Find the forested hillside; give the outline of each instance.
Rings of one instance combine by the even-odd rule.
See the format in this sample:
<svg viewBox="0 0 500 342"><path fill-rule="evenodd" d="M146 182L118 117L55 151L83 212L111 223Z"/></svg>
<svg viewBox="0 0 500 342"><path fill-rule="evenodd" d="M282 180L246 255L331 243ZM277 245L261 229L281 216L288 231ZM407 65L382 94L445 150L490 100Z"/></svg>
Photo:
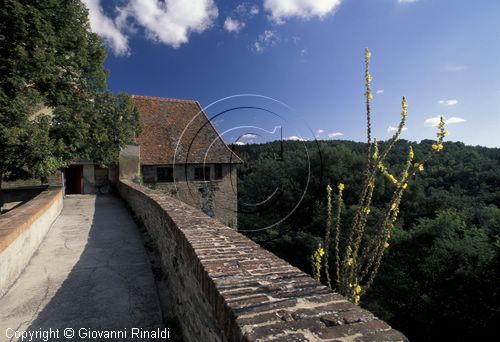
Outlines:
<svg viewBox="0 0 500 342"><path fill-rule="evenodd" d="M402 331L413 341L448 340L480 340L494 331L494 322L499 323L500 246L500 149L467 146L458 143L446 143L443 152L435 156L411 182L401 205L401 213L374 285L362 299L361 304ZM361 186L363 169L366 159L366 144L347 141L329 141L310 142L288 141L237 147L237 153L245 160L245 164L238 168L239 229L264 247L311 274L311 256L324 235L326 220L326 186L344 183L345 216L342 221L347 225L353 214ZM394 185L380 176L374 196L373 222L392 193ZM403 165L407 156L408 141L398 141L386 165ZM431 150L432 140L414 144L416 160L421 159Z"/></svg>

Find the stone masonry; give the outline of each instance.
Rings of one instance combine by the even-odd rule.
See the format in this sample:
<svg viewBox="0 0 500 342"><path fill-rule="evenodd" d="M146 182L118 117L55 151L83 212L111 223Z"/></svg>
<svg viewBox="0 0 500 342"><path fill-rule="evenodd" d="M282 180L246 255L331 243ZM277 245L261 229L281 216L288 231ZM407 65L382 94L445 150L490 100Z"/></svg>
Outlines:
<svg viewBox="0 0 500 342"><path fill-rule="evenodd" d="M187 341L407 341L406 337L368 312L325 287L306 274L265 250L249 239L183 202L125 180L118 185L120 193L154 239L160 253L163 271L168 277L169 292Z"/></svg>

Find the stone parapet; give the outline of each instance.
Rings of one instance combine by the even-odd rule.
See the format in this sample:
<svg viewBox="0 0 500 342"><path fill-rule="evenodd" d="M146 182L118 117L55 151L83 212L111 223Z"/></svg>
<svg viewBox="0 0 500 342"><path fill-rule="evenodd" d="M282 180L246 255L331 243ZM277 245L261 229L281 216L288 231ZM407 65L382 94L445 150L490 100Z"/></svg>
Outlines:
<svg viewBox="0 0 500 342"><path fill-rule="evenodd" d="M61 187L56 188L49 188L39 194L31 200L20 206L0 216L0 298L4 295L16 280L28 263L32 256L36 251L54 221L62 210L63 204L63 192Z"/></svg>
<svg viewBox="0 0 500 342"><path fill-rule="evenodd" d="M371 314L319 283L309 276L261 247L241 234L202 213L198 210L178 200L123 179L119 185L120 194L143 224L155 242L160 254L163 273L167 275L167 286L174 312L180 321L186 341L407 341L405 336Z"/></svg>

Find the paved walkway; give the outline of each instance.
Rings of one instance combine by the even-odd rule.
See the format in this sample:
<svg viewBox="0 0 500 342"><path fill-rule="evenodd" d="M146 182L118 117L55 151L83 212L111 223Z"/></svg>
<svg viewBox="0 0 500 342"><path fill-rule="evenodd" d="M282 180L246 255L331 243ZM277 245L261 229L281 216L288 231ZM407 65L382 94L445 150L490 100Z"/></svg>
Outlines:
<svg viewBox="0 0 500 342"><path fill-rule="evenodd" d="M101 330L111 331L127 329L130 338L132 328L153 329L162 327L159 304L153 277L138 230L135 224L120 199L110 196L75 195L65 197L63 211L52 227L36 253L18 280L6 295L0 299L0 341L16 341L5 337L6 329L35 331L60 330L59 339L51 338L50 341L79 341L78 329L84 328L90 331ZM65 328L75 328L75 339L65 339L62 335ZM99 341L105 338L94 338L87 340Z"/></svg>

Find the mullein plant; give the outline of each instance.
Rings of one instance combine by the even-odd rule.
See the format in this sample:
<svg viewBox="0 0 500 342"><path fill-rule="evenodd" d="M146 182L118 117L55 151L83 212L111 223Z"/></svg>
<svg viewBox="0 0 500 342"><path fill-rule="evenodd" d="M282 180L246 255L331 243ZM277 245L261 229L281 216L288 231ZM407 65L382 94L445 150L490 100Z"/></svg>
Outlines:
<svg viewBox="0 0 500 342"><path fill-rule="evenodd" d="M438 125L437 142L432 145L432 152L422 162L415 162L413 147L409 146L406 162L401 173L396 175L391 172L385 162L388 155L398 140L406 123L408 105L405 97L402 98L401 118L395 133L383 150L379 149L378 141L371 139L371 103L373 96L371 89L372 76L369 70L371 54L367 48L365 54L365 71L367 134L367 159L364 171L364 179L356 210L350 228L346 231L345 244L341 244L341 213L343 205L343 192L345 187L343 183L339 183L337 187L335 213L335 220L333 216L333 201L334 189L328 184L327 189L327 213L326 232L323 242L313 254L313 271L315 279L320 280L323 270L326 285L347 297L353 302L358 303L361 297L372 284L380 266L385 250L390 247L391 233L398 218L400 204L404 193L407 189L410 179L418 172L424 171L424 166L434 154L443 150L443 141L447 133L443 117L441 117ZM382 174L395 187L390 200L382 210L374 226L369 228L369 237L367 233L367 222L372 210L372 200L378 174ZM330 267L329 263L330 247L332 247L335 258L334 269L334 284L330 278ZM331 239L333 229L333 247Z"/></svg>

